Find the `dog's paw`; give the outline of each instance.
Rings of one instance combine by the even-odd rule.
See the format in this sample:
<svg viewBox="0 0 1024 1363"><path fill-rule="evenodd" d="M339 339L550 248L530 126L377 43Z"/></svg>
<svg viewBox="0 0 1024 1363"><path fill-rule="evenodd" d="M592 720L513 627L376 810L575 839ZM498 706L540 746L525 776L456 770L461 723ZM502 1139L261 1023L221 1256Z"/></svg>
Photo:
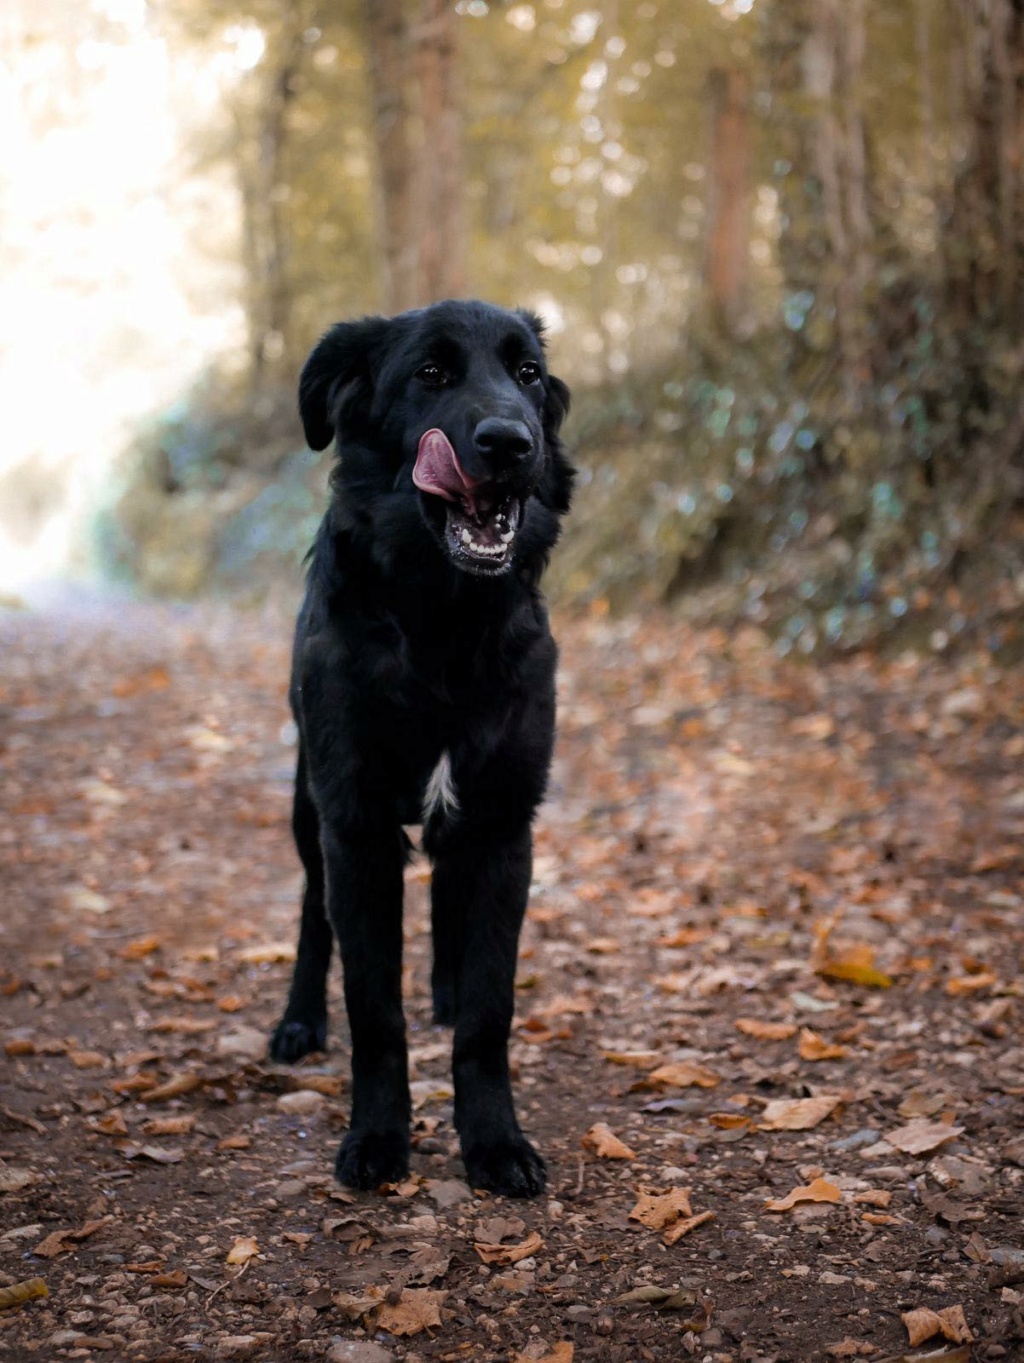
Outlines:
<svg viewBox="0 0 1024 1363"><path fill-rule="evenodd" d="M271 1059L280 1063L294 1063L309 1053L325 1051L327 1046L327 1021L326 1016L313 1022L285 1017L280 1021L271 1038L269 1051Z"/></svg>
<svg viewBox="0 0 1024 1363"><path fill-rule="evenodd" d="M398 1182L407 1177L409 1170L409 1153L410 1145L408 1132L403 1130L380 1131L352 1130L344 1138L339 1149L335 1167L336 1176L343 1185L362 1190L374 1190L384 1183Z"/></svg>
<svg viewBox="0 0 1024 1363"><path fill-rule="evenodd" d="M509 1140L489 1145L472 1146L464 1150L464 1160L470 1185L474 1188L483 1188L498 1194L515 1198L529 1198L540 1194L546 1187L546 1164L526 1138L520 1135Z"/></svg>

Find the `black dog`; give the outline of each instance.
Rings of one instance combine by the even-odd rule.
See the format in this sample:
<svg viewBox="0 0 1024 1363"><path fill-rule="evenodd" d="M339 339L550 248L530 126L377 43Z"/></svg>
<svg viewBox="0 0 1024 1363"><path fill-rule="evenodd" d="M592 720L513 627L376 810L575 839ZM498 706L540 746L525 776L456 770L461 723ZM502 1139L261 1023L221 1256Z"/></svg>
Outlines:
<svg viewBox="0 0 1024 1363"><path fill-rule="evenodd" d="M432 860L433 1000L435 1021L454 1025L455 1120L470 1182L510 1196L533 1196L545 1186L545 1164L520 1131L513 1105L507 1056L518 940L531 878L531 822L545 790L554 737L556 652L538 583L570 500L573 474L557 437L570 397L565 385L547 372L538 318L476 302L446 302L401 315L336 325L321 339L302 371L298 400L308 443L318 451L337 438L332 500L311 552L306 594L297 625L290 696L300 734L293 828L306 876L297 959L288 1004L271 1042L272 1057L288 1062L326 1046L325 988L334 927L340 946L352 1046L352 1123L339 1151L335 1172L344 1184L369 1189L408 1172L410 1104L401 984L404 824L423 823L423 846Z"/></svg>

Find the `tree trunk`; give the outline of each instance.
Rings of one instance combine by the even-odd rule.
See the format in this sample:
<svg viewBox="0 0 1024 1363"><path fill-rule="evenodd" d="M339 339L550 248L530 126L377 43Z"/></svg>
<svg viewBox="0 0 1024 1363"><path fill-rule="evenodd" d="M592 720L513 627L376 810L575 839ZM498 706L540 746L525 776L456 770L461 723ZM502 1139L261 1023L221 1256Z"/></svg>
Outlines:
<svg viewBox="0 0 1024 1363"><path fill-rule="evenodd" d="M418 300L425 303L460 294L465 289L464 190L460 116L455 87L456 57L455 12L448 0L423 0L416 42L422 121L422 145L417 159L419 174L417 213L419 224L419 263L417 287Z"/></svg>
<svg viewBox="0 0 1024 1363"><path fill-rule="evenodd" d="M709 175L706 279L713 319L718 327L728 334L734 331L746 298L748 274L749 226L749 163L748 78L745 72L737 69L711 71L709 80L712 124Z"/></svg>
<svg viewBox="0 0 1024 1363"><path fill-rule="evenodd" d="M410 37L402 0L365 0L374 106L374 133L376 142L380 263L385 309L393 313L417 305L417 244L413 206L414 192L414 161L410 130L411 116L408 90Z"/></svg>

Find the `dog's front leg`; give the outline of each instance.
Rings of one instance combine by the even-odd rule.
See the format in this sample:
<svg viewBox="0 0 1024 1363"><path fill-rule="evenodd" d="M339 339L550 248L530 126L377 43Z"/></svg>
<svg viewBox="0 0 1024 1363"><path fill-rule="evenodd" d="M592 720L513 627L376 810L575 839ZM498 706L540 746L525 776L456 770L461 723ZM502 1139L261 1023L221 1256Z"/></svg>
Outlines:
<svg viewBox="0 0 1024 1363"><path fill-rule="evenodd" d="M529 822L484 827L467 818L448 830L436 851L432 890L434 924L447 926L454 975L455 1025L453 1060L455 1119L470 1183L511 1197L529 1197L544 1190L545 1164L520 1130L513 1104L507 1052L514 1005L514 984L519 934L526 906L532 867L532 842Z"/></svg>
<svg viewBox="0 0 1024 1363"><path fill-rule="evenodd" d="M407 1051L401 998L403 853L400 828L385 816L367 818L365 813L354 827L324 818L323 830L328 912L339 942L352 1047L352 1096L350 1128L340 1147L336 1164L337 1177L346 1185L369 1190L408 1174L410 1105L407 1070Z"/></svg>

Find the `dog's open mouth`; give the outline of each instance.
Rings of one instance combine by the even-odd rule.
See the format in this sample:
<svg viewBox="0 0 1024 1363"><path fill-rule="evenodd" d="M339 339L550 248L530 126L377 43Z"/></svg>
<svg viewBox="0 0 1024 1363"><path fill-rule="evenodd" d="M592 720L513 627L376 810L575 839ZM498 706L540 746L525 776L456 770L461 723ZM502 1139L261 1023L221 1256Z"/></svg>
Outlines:
<svg viewBox="0 0 1024 1363"><path fill-rule="evenodd" d="M419 490L444 499L446 505L445 544L454 562L475 572L494 573L502 571L511 564L514 541L522 516L522 499L506 485L473 478L463 470L451 443L440 429L431 429L421 437L412 479Z"/></svg>

